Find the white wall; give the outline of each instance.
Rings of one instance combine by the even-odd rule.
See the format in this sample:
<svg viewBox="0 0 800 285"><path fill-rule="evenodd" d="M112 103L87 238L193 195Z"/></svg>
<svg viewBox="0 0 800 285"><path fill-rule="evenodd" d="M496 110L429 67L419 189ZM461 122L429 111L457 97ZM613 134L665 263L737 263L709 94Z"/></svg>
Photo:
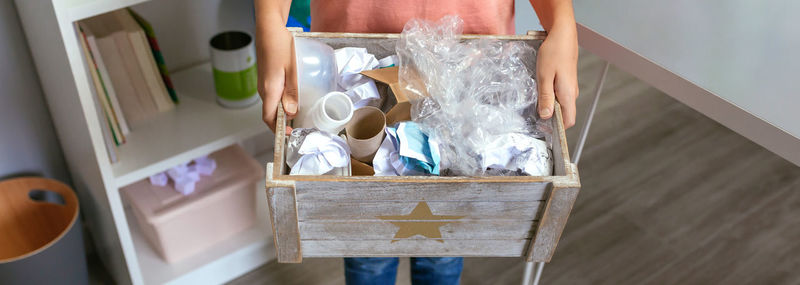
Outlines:
<svg viewBox="0 0 800 285"><path fill-rule="evenodd" d="M0 178L22 174L37 174L69 183L69 176L44 97L28 48L13 1L0 1L0 54L3 64L0 64Z"/></svg>

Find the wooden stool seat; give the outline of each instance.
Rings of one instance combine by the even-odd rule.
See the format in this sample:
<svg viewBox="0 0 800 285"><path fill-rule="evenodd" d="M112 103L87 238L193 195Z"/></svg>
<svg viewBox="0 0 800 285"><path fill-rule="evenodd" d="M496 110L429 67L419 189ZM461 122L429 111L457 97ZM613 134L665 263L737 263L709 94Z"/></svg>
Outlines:
<svg viewBox="0 0 800 285"><path fill-rule="evenodd" d="M34 177L26 177L0 181L0 263L15 261L37 253L49 247L68 231L78 218L78 199L70 187L60 182L50 179Z"/></svg>

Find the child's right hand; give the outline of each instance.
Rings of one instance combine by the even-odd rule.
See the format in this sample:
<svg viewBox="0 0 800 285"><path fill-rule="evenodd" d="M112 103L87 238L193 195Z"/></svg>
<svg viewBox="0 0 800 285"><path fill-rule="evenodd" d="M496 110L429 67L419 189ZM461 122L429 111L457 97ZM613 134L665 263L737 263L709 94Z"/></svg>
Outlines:
<svg viewBox="0 0 800 285"><path fill-rule="evenodd" d="M277 23L262 24L258 25L256 36L258 77L258 92L262 100L262 119L274 132L276 128L276 120L278 104L282 104L288 120L292 119L296 115L298 106L298 95L295 59L292 34L281 23L281 16L275 17L264 17L258 20L269 21L275 20ZM291 132L291 127L286 127L286 133Z"/></svg>

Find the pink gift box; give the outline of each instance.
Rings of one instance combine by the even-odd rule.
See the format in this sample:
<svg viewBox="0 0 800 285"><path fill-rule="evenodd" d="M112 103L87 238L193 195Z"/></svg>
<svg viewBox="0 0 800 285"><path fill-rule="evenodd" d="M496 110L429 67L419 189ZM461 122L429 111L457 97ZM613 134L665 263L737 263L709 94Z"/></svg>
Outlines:
<svg viewBox="0 0 800 285"><path fill-rule="evenodd" d="M254 193L258 181L263 178L264 170L257 161L245 153L239 145L233 145L208 155L217 162L217 168L211 176L202 176L197 183L194 193L185 196L176 191L172 182L164 186L153 185L146 179L123 188L122 192L131 205L138 224L143 234L156 251L169 263L176 262L200 252L254 225L256 217Z"/></svg>

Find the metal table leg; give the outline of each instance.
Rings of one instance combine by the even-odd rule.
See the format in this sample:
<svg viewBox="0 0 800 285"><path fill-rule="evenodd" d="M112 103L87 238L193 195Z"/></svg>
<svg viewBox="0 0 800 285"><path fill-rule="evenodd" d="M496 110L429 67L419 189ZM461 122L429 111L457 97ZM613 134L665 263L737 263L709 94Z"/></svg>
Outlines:
<svg viewBox="0 0 800 285"><path fill-rule="evenodd" d="M539 283L545 263L543 262L526 262L525 275L524 274L522 285L529 285L533 284L536 285ZM534 264L536 267L535 275L533 274Z"/></svg>
<svg viewBox="0 0 800 285"><path fill-rule="evenodd" d="M609 62L606 61L596 84L593 101L581 130L575 150L572 156L573 164L578 165L582 153L588 132L592 123L595 112L600 96L610 64ZM531 278L533 274L534 262L526 262L526 265L522 285L538 285L540 280L545 263L543 262L535 262L536 268L535 276L533 276L533 281Z"/></svg>
<svg viewBox="0 0 800 285"><path fill-rule="evenodd" d="M572 156L573 163L577 165L579 162L590 127L592 123L593 118L602 90L609 67L609 62L606 62L603 68L598 81L597 82L592 105L591 106L585 121L582 127L576 147Z"/></svg>
<svg viewBox="0 0 800 285"><path fill-rule="evenodd" d="M533 269L534 263L536 262L526 262L522 285L530 285L532 281Z"/></svg>
<svg viewBox="0 0 800 285"><path fill-rule="evenodd" d="M537 262L536 267L536 273L533 282L534 285L538 285L539 281L540 281L544 266L545 266L545 262Z"/></svg>

